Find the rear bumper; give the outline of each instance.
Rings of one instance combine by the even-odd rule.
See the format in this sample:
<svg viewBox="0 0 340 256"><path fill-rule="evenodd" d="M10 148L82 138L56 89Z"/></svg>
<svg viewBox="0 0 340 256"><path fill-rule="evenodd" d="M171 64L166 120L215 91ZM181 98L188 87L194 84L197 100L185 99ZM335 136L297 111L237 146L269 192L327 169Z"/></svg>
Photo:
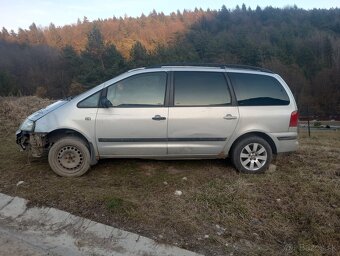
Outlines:
<svg viewBox="0 0 340 256"><path fill-rule="evenodd" d="M279 146L277 148L277 152L279 153L295 151L298 149L299 143L297 139L293 140L290 140L280 141Z"/></svg>
<svg viewBox="0 0 340 256"><path fill-rule="evenodd" d="M275 143L277 151L277 153L290 152L295 151L297 150L299 145L297 132L290 132L286 133L277 133L271 134L272 137Z"/></svg>

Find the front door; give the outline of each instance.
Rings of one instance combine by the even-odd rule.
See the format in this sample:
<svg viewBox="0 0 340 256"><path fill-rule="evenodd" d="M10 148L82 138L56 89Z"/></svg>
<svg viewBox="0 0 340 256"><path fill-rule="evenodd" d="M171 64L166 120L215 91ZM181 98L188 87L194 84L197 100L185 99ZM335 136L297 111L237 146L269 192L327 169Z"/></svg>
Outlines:
<svg viewBox="0 0 340 256"><path fill-rule="evenodd" d="M231 94L223 72L184 71L174 72L174 94L173 107L169 107L168 136L168 152L169 156L184 156L188 157L207 156L215 156L219 155L223 156L223 151L224 147L236 128L237 123L239 119L239 114L237 106L232 106Z"/></svg>
<svg viewBox="0 0 340 256"><path fill-rule="evenodd" d="M167 79L167 72L152 72L134 75L112 85L107 88L107 99L112 103L112 107L98 109L96 121L96 136L99 153L101 157L126 156L165 156L167 153L167 135L168 107L165 107L165 99Z"/></svg>

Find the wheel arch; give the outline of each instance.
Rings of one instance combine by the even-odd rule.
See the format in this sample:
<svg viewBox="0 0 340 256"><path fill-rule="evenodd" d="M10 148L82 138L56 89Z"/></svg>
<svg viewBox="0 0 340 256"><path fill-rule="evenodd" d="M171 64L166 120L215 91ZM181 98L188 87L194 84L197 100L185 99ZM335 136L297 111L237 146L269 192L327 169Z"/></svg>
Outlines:
<svg viewBox="0 0 340 256"><path fill-rule="evenodd" d="M256 136L260 137L267 141L269 144L272 150L273 154L277 154L277 148L274 141L273 140L270 136L263 132L253 131L254 132L250 132L243 134L236 139L232 144L229 150L229 154L232 154L234 148L237 143L247 137Z"/></svg>
<svg viewBox="0 0 340 256"><path fill-rule="evenodd" d="M82 139L86 144L89 150L91 159L91 165L92 165L96 164L98 160L97 158L95 149L93 143L87 139L85 135L84 135L78 131L72 129L64 128L60 128L62 129L57 129L52 131L47 134L48 143L51 144L48 146L50 146L58 140L66 136L74 136Z"/></svg>
<svg viewBox="0 0 340 256"><path fill-rule="evenodd" d="M47 134L47 136L49 143L53 143L60 139L61 138L67 136L73 136L78 137L84 140L87 144L89 144L89 140L81 133L73 129L61 128L62 129L57 129L52 131ZM86 145L88 146L90 145Z"/></svg>

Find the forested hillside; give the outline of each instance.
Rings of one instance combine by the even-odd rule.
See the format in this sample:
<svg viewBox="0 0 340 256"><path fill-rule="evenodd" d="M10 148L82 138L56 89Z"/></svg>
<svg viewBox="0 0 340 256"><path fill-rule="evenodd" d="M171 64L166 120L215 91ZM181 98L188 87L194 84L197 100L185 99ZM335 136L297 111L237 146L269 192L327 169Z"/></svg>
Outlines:
<svg viewBox="0 0 340 256"><path fill-rule="evenodd" d="M0 96L13 95L34 95L57 98L79 93L85 89L96 85L130 68L163 63L219 63L242 64L261 66L271 69L283 76L292 89L302 113L306 111L307 105L313 114L325 116L340 114L340 9L320 10L305 10L295 7L280 9L270 7L251 9L244 6L230 10L223 6L217 11L208 10L180 11L166 15L154 11L147 16L143 15L137 18L111 18L89 22L86 17L75 24L57 27L52 24L47 28L39 28L33 23L28 30L19 29L17 33L3 28L0 34Z"/></svg>

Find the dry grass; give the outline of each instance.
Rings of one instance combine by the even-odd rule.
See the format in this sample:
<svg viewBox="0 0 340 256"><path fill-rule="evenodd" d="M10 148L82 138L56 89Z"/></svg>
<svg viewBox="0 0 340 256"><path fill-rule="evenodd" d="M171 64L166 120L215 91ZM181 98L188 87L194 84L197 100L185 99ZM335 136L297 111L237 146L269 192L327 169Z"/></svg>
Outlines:
<svg viewBox="0 0 340 256"><path fill-rule="evenodd" d="M173 244L209 255L223 255L231 253L237 255L336 255L340 248L340 167L339 163L340 147L340 132L328 132L312 133L312 137L308 138L305 133L301 134L301 146L298 152L288 155L278 156L275 163L276 167L262 175L243 175L236 172L229 161L217 160L182 161L160 161L125 159L102 160L85 176L71 179L57 177L49 168L46 158L28 160L27 155L19 151L14 141L15 126L29 110L29 106L41 106L49 101L34 102L41 99L35 98L0 99L0 108L6 104L14 108L2 114L0 154L2 163L0 167L0 192L12 195L17 195L31 200L33 204L52 206L108 224L155 238L161 242ZM22 114L16 115L14 110L18 102L28 107L20 107ZM182 196L173 195L176 189L184 192ZM15 186L19 181L25 181L21 186Z"/></svg>
<svg viewBox="0 0 340 256"><path fill-rule="evenodd" d="M0 119L1 123L6 122L1 128L12 128L17 129L20 124L27 116L36 111L54 102L53 100L45 99L40 98L36 96L30 96L26 97L0 97Z"/></svg>

